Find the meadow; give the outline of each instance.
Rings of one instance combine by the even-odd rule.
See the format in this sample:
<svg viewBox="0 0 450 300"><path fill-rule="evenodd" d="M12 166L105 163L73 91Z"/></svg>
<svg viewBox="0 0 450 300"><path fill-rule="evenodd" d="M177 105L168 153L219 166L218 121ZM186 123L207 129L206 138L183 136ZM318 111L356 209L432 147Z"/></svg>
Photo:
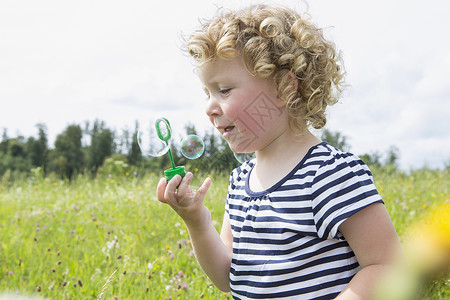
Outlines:
<svg viewBox="0 0 450 300"><path fill-rule="evenodd" d="M11 182L8 178L3 178L0 188L0 294L37 297L45 299L231 299L230 295L221 292L212 285L195 260L187 231L182 221L169 207L158 202L155 197L155 188L160 175L130 173L101 175L94 179L86 175L80 175L71 181L46 178L36 171L34 176ZM375 182L384 200L398 233L403 240L409 228L430 210L450 201L450 178L448 169L443 171L423 169L406 173L379 169L374 171ZM220 230L224 209L228 175L208 174L214 180L205 203L211 211L214 226ZM422 299L450 299L449 277L448 273L427 282ZM195 173L194 185L201 183L206 175Z"/></svg>

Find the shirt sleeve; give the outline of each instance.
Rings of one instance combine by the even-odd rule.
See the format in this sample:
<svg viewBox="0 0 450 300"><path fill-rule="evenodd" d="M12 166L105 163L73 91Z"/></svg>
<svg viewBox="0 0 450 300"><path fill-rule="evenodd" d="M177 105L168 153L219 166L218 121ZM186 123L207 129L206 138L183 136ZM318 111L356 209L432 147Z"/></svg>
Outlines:
<svg viewBox="0 0 450 300"><path fill-rule="evenodd" d="M375 187L372 175L368 167L357 156L347 153L339 153L324 161L322 165L318 168L311 187L312 205L314 220L317 231L319 237L325 239L344 239L338 230L339 225L355 213L372 204L379 202L383 203L382 199Z"/></svg>

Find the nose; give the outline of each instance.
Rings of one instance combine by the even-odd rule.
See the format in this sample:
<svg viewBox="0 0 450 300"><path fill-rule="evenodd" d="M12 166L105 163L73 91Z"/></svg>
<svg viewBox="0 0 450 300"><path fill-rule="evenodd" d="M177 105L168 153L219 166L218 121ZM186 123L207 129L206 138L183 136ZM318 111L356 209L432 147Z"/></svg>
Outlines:
<svg viewBox="0 0 450 300"><path fill-rule="evenodd" d="M210 117L216 117L220 115L222 113L221 110L220 106L216 100L212 97L211 96L206 107L205 111L209 118Z"/></svg>

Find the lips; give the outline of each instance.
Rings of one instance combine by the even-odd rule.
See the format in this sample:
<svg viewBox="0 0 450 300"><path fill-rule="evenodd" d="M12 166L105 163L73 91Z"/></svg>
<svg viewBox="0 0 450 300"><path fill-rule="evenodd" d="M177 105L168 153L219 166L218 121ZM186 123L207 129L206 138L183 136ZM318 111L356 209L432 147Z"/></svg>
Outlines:
<svg viewBox="0 0 450 300"><path fill-rule="evenodd" d="M217 130L225 137L226 137L232 133L232 132L235 128L235 126L230 125L224 126L220 125L216 125Z"/></svg>

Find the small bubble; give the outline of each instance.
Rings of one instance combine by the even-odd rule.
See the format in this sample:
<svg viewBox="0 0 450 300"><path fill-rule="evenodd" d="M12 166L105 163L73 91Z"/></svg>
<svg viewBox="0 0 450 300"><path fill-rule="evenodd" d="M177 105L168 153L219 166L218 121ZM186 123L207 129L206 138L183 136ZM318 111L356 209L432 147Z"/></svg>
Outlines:
<svg viewBox="0 0 450 300"><path fill-rule="evenodd" d="M189 135L182 140L181 145L181 151L184 157L185 157L189 159L196 159L200 157L203 153L205 148L205 145L203 141L199 136L195 135Z"/></svg>
<svg viewBox="0 0 450 300"><path fill-rule="evenodd" d="M238 162L242 164L243 163L250 160L255 158L256 157L255 153L234 153L235 158L239 161Z"/></svg>

